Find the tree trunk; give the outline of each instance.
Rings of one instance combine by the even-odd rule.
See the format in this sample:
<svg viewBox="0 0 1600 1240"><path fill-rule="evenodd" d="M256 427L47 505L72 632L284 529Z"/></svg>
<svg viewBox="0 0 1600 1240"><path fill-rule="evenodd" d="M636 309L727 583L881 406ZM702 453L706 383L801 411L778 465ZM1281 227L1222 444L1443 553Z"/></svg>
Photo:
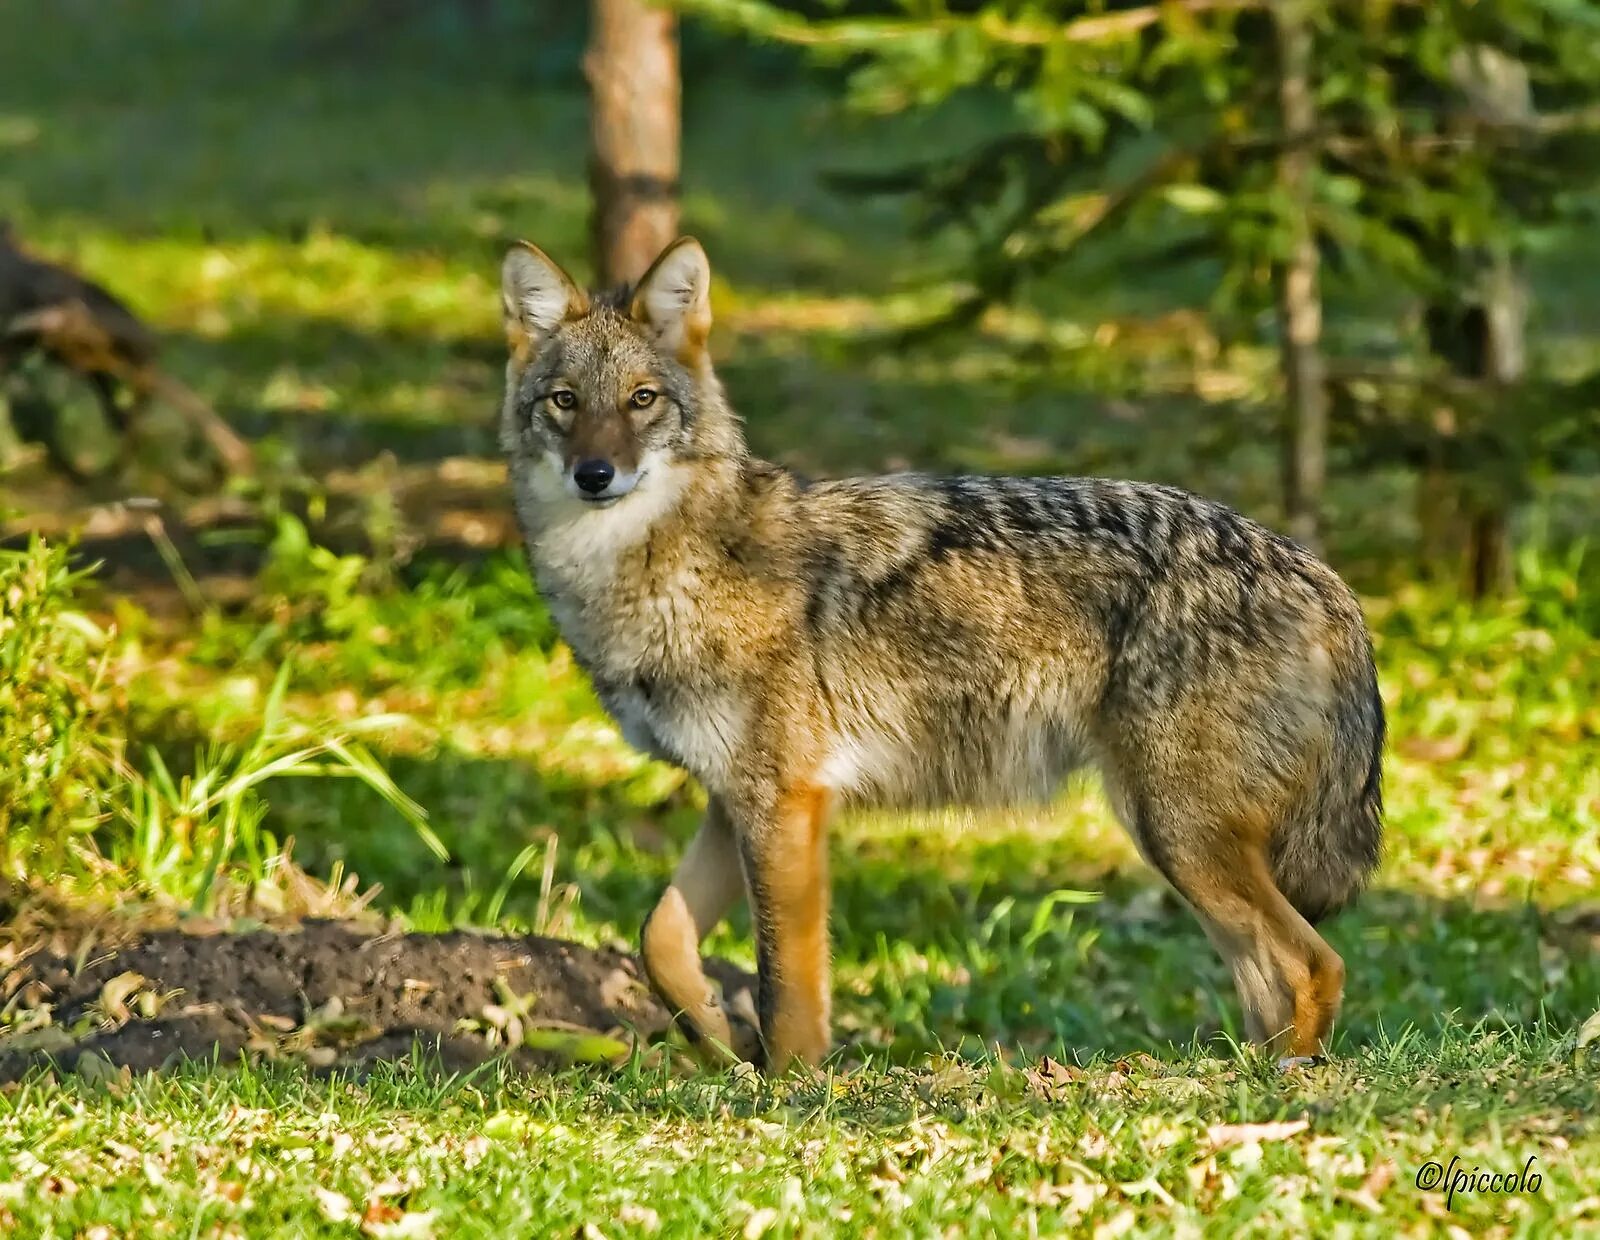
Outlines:
<svg viewBox="0 0 1600 1240"><path fill-rule="evenodd" d="M596 274L603 285L637 280L677 233L680 156L680 89L676 19L668 9L640 0L591 0L591 30L584 66L591 96L591 138L592 244Z"/></svg>
<svg viewBox="0 0 1600 1240"><path fill-rule="evenodd" d="M1526 324L1529 296L1526 280L1509 246L1492 245L1451 254L1459 290L1453 302L1438 302L1427 308L1429 346L1457 375L1497 389L1520 384L1526 372ZM1505 590L1512 582L1511 497L1505 479L1493 480L1493 466L1452 473L1435 461L1423 472L1418 493L1425 552L1435 557L1442 551L1451 554L1470 597L1479 598ZM1479 46L1459 51L1451 63L1452 78L1472 110L1496 123L1525 123L1535 116L1527 69L1520 61L1494 48Z"/></svg>
<svg viewBox="0 0 1600 1240"><path fill-rule="evenodd" d="M1522 381L1526 368L1526 315L1528 299L1526 283L1511 255L1502 249L1493 255L1480 287L1483 309L1485 368L1481 377L1496 388L1508 388ZM1469 587L1474 599L1506 591L1514 579L1510 532L1511 498L1504 485L1497 489L1480 488L1470 508L1472 519L1468 545Z"/></svg>
<svg viewBox="0 0 1600 1240"><path fill-rule="evenodd" d="M1322 317L1318 252L1312 215L1316 153L1310 139L1317 121L1312 79L1313 34L1307 0L1277 0L1272 9L1279 56L1278 93L1284 142L1276 174L1290 213L1288 255L1275 273L1281 356L1286 386L1285 469L1285 504L1290 534L1307 547L1319 547L1326 464L1329 404L1321 345Z"/></svg>
<svg viewBox="0 0 1600 1240"><path fill-rule="evenodd" d="M1526 373L1526 322L1530 295L1526 280L1508 245L1493 245L1478 287L1484 334L1481 377L1498 389L1520 384ZM1536 116L1527 66L1513 56L1492 47L1480 46L1459 58L1452 70L1473 108L1499 122L1528 122ZM1510 588L1513 576L1510 524L1511 499L1504 486L1475 498L1469 542L1469 587L1477 599Z"/></svg>

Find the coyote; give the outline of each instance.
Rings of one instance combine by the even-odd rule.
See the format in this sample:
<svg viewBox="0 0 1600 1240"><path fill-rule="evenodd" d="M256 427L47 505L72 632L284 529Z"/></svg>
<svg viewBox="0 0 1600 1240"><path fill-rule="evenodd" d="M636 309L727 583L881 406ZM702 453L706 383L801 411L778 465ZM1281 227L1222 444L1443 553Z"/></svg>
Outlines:
<svg viewBox="0 0 1600 1240"><path fill-rule="evenodd" d="M1310 552L1221 505L1167 486L1084 478L878 477L812 483L751 455L708 357L710 267L700 244L688 237L669 245L635 287L587 294L538 248L520 243L505 258L502 289L510 354L500 430L529 563L564 637L630 744L692 772L709 794L706 818L641 932L646 975L693 1042L774 1070L817 1063L830 1051L827 822L834 807L1004 804L1048 795L1075 767L1097 767L1115 811L1143 855L1191 905L1234 976L1250 1038L1292 1057L1322 1054L1343 992L1344 964L1311 925L1350 901L1373 871L1380 852L1382 711L1368 633L1353 592ZM698 945L742 893L750 900L758 954L758 1030L727 1012L706 980Z"/></svg>

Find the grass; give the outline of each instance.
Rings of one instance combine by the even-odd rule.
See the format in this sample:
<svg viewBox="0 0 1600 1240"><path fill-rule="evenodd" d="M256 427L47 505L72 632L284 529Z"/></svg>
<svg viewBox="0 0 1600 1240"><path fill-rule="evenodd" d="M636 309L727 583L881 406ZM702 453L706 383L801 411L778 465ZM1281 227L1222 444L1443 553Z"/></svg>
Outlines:
<svg viewBox="0 0 1600 1240"><path fill-rule="evenodd" d="M245 1070L228 1078L197 1070L174 1078L26 1089L1 1104L0 1148L21 1176L0 1186L0 1206L23 1225L47 1219L55 1234L297 1234L453 1235L818 1235L1111 1234L1389 1234L1454 1229L1460 1234L1579 1235L1597 1224L1588 1115L1593 1089L1539 1039L1475 1037L1456 1032L1426 1048L1395 1043L1367 1049L1310 1083L1237 1058L1198 1058L1175 1069L1151 1060L1095 1065L1081 1081L1055 1085L995 1061L869 1072L804 1084L678 1079L632 1070L610 1079L575 1074L527 1083L492 1074L440 1082L421 1064L402 1064L359 1083ZM1540 1185L1524 1193L1418 1191L1419 1168L1456 1159L1458 1168L1537 1173Z"/></svg>
<svg viewBox="0 0 1600 1240"><path fill-rule="evenodd" d="M619 1074L446 1077L421 1061L361 1080L321 1080L277 1066L194 1066L164 1079L35 1079L0 1094L0 1228L20 1235L521 1234L1171 1234L1600 1234L1600 1076L1578 1030L1600 1005L1600 767L1600 562L1580 544L1600 510L1593 478L1544 479L1525 515L1518 592L1476 608L1419 575L1406 479L1342 476L1331 495L1334 562L1364 591L1392 723L1387 858L1375 891L1329 931L1350 969L1349 994L1332 1063L1285 1077L1232 1046L1238 1019L1225 974L1192 920L1140 864L1091 785L1014 815L864 816L841 824L834 847L837 1064L820 1082L677 1076L640 1061ZM116 709L84 721L79 689L43 697L58 759L100 752L65 743L101 719L109 757L70 830L98 841L100 865L32 862L25 874L67 899L212 907L254 918L292 838L294 862L336 891L355 872L378 910L422 929L535 926L548 902L528 850L555 841L556 879L578 891L569 932L587 942L630 941L700 812L701 794L678 773L632 754L602 715L511 553L439 549L387 493L393 470L366 475L357 538L316 518L337 469L387 450L404 466L448 454L489 458L498 367L493 269L503 238L524 232L566 257L582 252L582 96L558 38L534 62L447 31L428 57L402 40L375 43L359 63L306 51L289 5L164 5L122 0L39 56L0 29L0 208L27 238L107 281L168 334L171 366L251 431L277 440L301 490L252 510L247 582L224 603L211 576L180 619L93 584L56 600L86 620L61 636ZM815 173L874 153L875 132L835 122L821 87L792 83L738 108L748 84L690 71L686 217L716 261L721 368L760 451L823 473L894 466L1102 472L1183 482L1274 520L1277 484L1259 361L1122 319L1087 294L1050 322L1019 321L929 352L858 347L917 308L945 255L904 242L901 220L824 194ZM254 780L307 736L352 737L361 720L384 779ZM1512 1173L1534 1158L1540 1186L1515 1194L1420 1190L1419 1171L1449 1162ZM14 33L51 19L55 7L28 0L0 17ZM709 948L752 964L743 914ZM1589 331L1596 309L1563 286L1564 329ZM1004 346L1032 330L1059 346L1020 364ZM441 862L406 812L414 801L451 854ZM7 477L10 504L32 504L31 478ZM488 459L474 464L495 504L500 481ZM110 543L125 578L136 548ZM140 819L135 788L161 809Z"/></svg>

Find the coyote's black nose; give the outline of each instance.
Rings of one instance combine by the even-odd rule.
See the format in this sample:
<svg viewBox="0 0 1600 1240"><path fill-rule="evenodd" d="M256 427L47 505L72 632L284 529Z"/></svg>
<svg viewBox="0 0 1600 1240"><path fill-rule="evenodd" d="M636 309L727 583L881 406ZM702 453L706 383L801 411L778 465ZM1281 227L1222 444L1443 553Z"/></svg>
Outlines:
<svg viewBox="0 0 1600 1240"><path fill-rule="evenodd" d="M614 467L609 462L598 459L590 459L578 463L573 470L573 477L576 484L581 490L591 494L599 494L609 486L615 474Z"/></svg>

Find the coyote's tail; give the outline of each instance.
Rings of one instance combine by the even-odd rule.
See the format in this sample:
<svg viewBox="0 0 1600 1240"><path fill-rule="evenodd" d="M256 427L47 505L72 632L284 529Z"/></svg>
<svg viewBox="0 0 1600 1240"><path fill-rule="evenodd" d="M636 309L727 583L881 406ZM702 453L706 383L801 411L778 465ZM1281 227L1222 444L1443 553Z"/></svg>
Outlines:
<svg viewBox="0 0 1600 1240"><path fill-rule="evenodd" d="M1335 739L1333 757L1301 809L1282 823L1272 838L1270 858L1274 880L1291 904L1312 924L1339 911L1358 895L1376 869L1382 848L1382 756L1386 725L1369 643L1363 642L1361 674L1345 686L1334 712Z"/></svg>

